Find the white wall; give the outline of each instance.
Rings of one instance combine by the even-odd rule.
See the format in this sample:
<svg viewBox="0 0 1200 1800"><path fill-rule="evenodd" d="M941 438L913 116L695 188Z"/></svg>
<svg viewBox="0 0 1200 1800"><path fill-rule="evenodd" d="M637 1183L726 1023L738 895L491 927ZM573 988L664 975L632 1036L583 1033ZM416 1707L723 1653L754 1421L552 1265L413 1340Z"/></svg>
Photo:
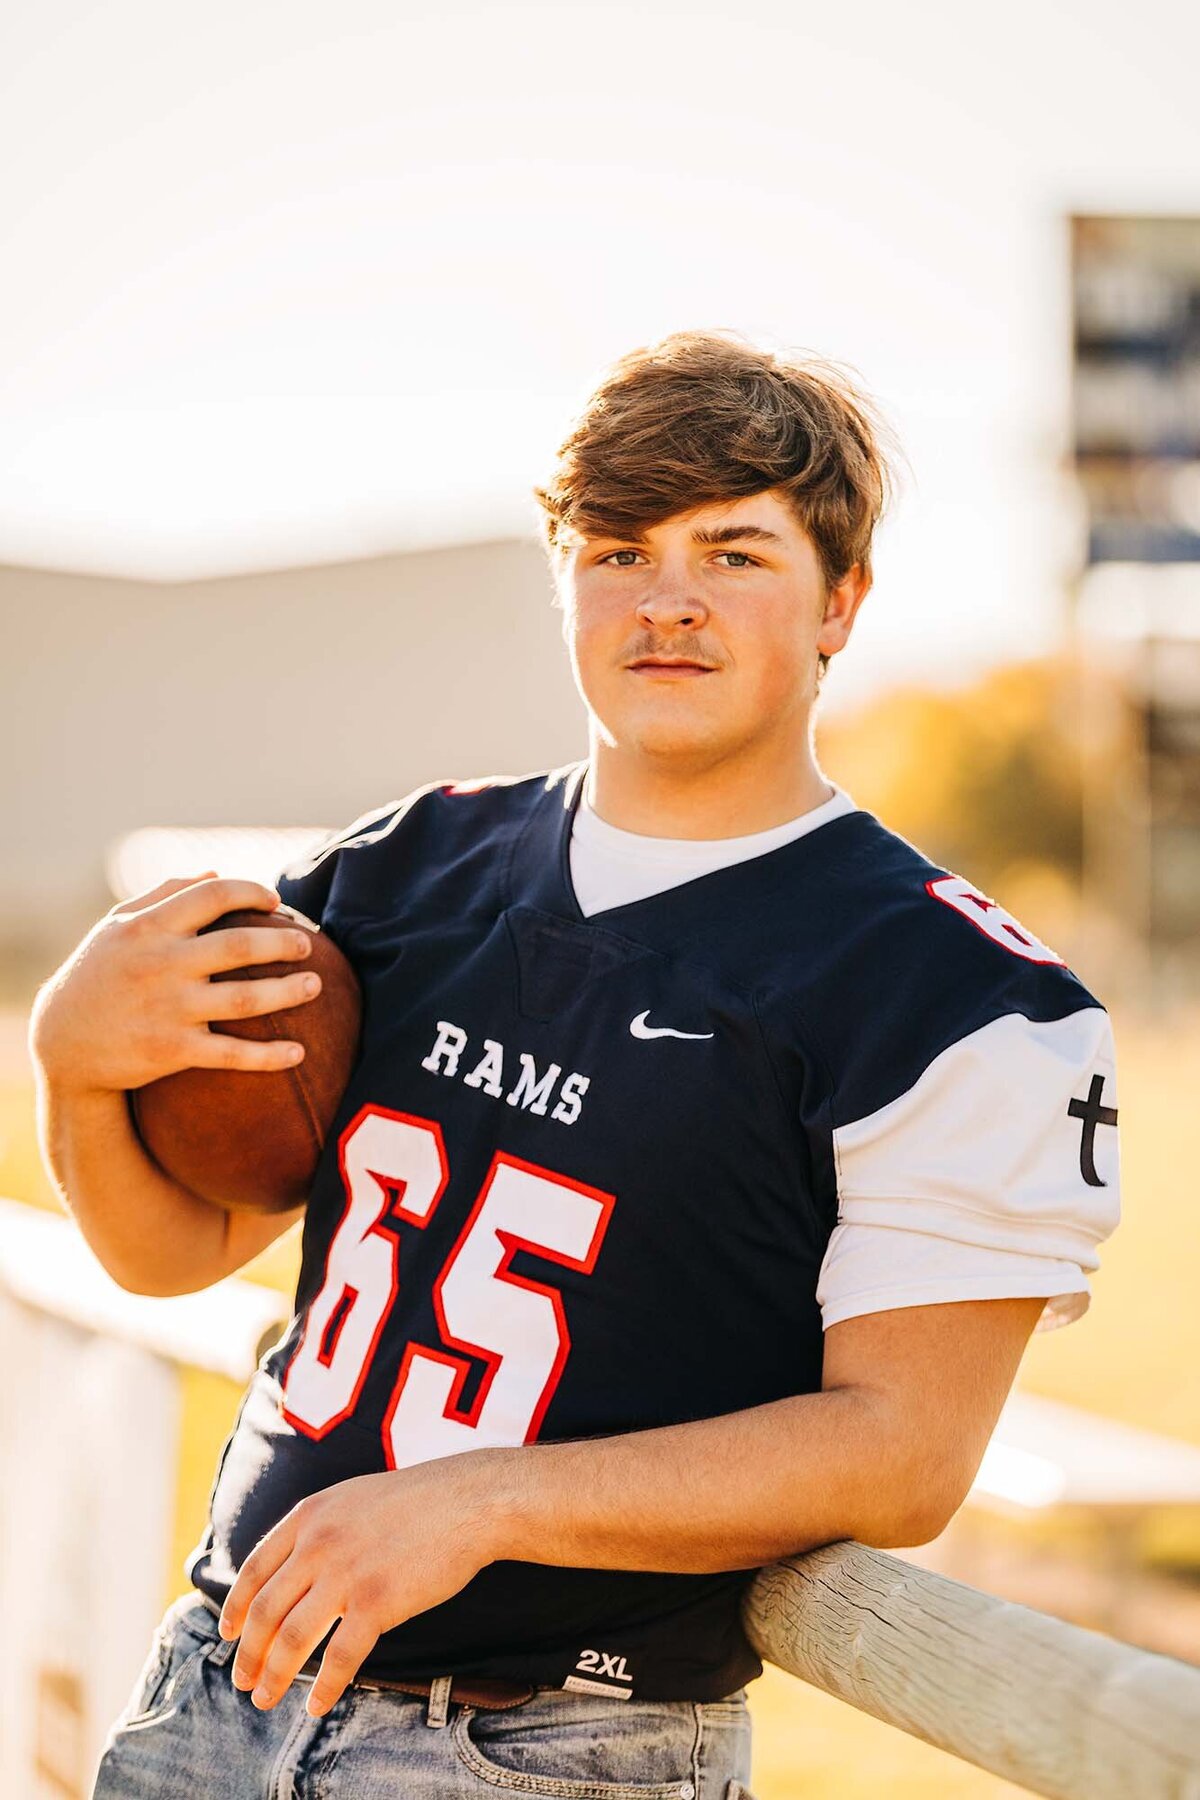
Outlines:
<svg viewBox="0 0 1200 1800"><path fill-rule="evenodd" d="M0 567L0 838L4 863L0 896L0 963L46 973L111 900L103 883L102 853L116 835L147 824L338 825L436 776L531 771L586 753L585 714L574 688L543 554L533 541L500 542L190 584L160 585Z"/></svg>

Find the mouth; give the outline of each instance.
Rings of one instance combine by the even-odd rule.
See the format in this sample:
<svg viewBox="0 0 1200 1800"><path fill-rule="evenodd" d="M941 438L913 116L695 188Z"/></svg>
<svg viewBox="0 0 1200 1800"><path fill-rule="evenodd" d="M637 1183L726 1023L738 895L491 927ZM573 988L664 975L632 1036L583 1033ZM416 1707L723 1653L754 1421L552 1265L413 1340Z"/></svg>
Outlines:
<svg viewBox="0 0 1200 1800"><path fill-rule="evenodd" d="M653 677L684 677L704 675L715 671L715 666L702 664L684 659L656 658L646 658L627 665L629 672L639 675Z"/></svg>

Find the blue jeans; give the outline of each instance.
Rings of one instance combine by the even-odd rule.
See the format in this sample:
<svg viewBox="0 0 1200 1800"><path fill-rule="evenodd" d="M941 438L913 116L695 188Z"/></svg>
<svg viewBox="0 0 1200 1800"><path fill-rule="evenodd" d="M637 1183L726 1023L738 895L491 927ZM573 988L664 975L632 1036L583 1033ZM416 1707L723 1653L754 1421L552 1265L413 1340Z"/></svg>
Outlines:
<svg viewBox="0 0 1200 1800"><path fill-rule="evenodd" d="M745 1689L711 1702L620 1700L540 1686L531 1699L506 1711L451 1702L443 1725L425 1698L353 1683L323 1718L311 1718L303 1708L313 1677L299 1675L274 1707L261 1711L230 1679L236 1642L220 1639L215 1615L193 1594L168 1607L129 1701L110 1731L100 1758L92 1800L500 1800L501 1795L552 1796L559 1800L753 1800L748 1789L751 1729Z"/></svg>

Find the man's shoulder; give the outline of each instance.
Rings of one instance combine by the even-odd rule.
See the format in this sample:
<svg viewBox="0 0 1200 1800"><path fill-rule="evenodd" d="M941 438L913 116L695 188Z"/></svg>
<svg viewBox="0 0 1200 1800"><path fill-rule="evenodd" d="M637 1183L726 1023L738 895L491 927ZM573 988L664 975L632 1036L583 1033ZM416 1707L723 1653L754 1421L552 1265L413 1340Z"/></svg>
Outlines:
<svg viewBox="0 0 1200 1800"><path fill-rule="evenodd" d="M476 809L498 816L526 814L539 803L557 794L566 802L575 779L584 766L584 758L566 763L521 774L492 774L445 778L419 791L423 794L433 792L447 803L474 802ZM466 810L456 803L454 810Z"/></svg>
<svg viewBox="0 0 1200 1800"><path fill-rule="evenodd" d="M786 887L775 894L773 908L782 938L797 963L843 982L852 969L910 969L932 980L941 969L948 978L1005 979L1017 964L1069 973L1067 959L968 876L937 860L863 808L831 821L809 840L813 852L790 871Z"/></svg>
<svg viewBox="0 0 1200 1800"><path fill-rule="evenodd" d="M1006 1017L1049 1026L1102 1006L1059 951L979 884L932 857L867 811L856 811L821 829L830 834L823 855L804 865L794 886L790 930L775 932L775 952L766 983L773 1018L786 1023L821 1056L836 1088L851 1092L855 1110L875 1103L881 1078L899 1091L940 1055Z"/></svg>
<svg viewBox="0 0 1200 1800"><path fill-rule="evenodd" d="M293 866L298 870L310 868L335 853L382 845L418 813L422 818L433 810L448 818L459 816L464 823L477 823L481 817L525 816L538 799L566 782L580 765L573 763L529 773L460 776L444 775L416 787L357 816L351 823L327 834Z"/></svg>
<svg viewBox="0 0 1200 1800"><path fill-rule="evenodd" d="M316 920L328 911L345 915L387 913L400 891L412 893L414 881L433 881L457 868L469 880L469 867L495 864L498 852L523 828L533 811L560 787L565 791L578 762L524 774L444 775L358 815L350 824L331 832L283 870L278 883L283 899Z"/></svg>

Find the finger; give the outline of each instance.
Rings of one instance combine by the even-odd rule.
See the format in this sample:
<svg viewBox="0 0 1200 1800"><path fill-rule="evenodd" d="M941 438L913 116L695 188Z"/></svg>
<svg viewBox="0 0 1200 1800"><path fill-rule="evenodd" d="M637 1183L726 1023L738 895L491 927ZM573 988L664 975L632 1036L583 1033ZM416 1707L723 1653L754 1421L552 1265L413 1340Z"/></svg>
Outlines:
<svg viewBox="0 0 1200 1800"><path fill-rule="evenodd" d="M110 908L112 914L124 914L140 910L185 888L215 876L216 871L208 870L196 875L165 880L153 889L129 897Z"/></svg>
<svg viewBox="0 0 1200 1800"><path fill-rule="evenodd" d="M246 1612L257 1593L285 1562L295 1544L297 1523L293 1513L289 1513L262 1538L243 1563L222 1607L219 1622L220 1635L224 1638L235 1638L240 1635Z"/></svg>
<svg viewBox="0 0 1200 1800"><path fill-rule="evenodd" d="M312 1568L303 1566L301 1559L289 1557L278 1572L261 1588L247 1610L232 1671L233 1685L248 1690L255 1686L280 1637L284 1653L290 1652L296 1641L292 1624L293 1610L312 1586ZM326 1630L333 1623L334 1612L326 1619Z"/></svg>
<svg viewBox="0 0 1200 1800"><path fill-rule="evenodd" d="M281 897L276 890L250 880L235 878L218 878L197 883L160 901L156 909L165 927L183 935L194 935L201 927L213 923L225 913L249 908L271 912L281 903Z"/></svg>
<svg viewBox="0 0 1200 1800"><path fill-rule="evenodd" d="M311 955L315 934L302 927L283 929L278 926L254 926L244 925L213 930L188 940L180 948L181 963L187 972L197 977L260 966L277 961L301 960Z"/></svg>
<svg viewBox="0 0 1200 1800"><path fill-rule="evenodd" d="M354 1678L377 1641L377 1633L348 1617L343 1619L330 1641L322 1657L319 1669L306 1703L306 1711L312 1716L321 1716L331 1709Z"/></svg>
<svg viewBox="0 0 1200 1800"><path fill-rule="evenodd" d="M327 1589L310 1588L287 1613L281 1621L254 1683L251 1697L256 1706L266 1709L278 1702L338 1619L338 1605Z"/></svg>
<svg viewBox="0 0 1200 1800"><path fill-rule="evenodd" d="M294 1066L304 1060L305 1050L303 1044L291 1039L277 1038L258 1040L202 1028L187 1035L184 1041L184 1057L179 1067L208 1068L225 1070L270 1072Z"/></svg>
<svg viewBox="0 0 1200 1800"><path fill-rule="evenodd" d="M253 1017L298 1005L315 997L321 987L321 979L314 971L279 977L265 977L238 982L204 983L199 998L200 1016L207 1020L216 1021Z"/></svg>

